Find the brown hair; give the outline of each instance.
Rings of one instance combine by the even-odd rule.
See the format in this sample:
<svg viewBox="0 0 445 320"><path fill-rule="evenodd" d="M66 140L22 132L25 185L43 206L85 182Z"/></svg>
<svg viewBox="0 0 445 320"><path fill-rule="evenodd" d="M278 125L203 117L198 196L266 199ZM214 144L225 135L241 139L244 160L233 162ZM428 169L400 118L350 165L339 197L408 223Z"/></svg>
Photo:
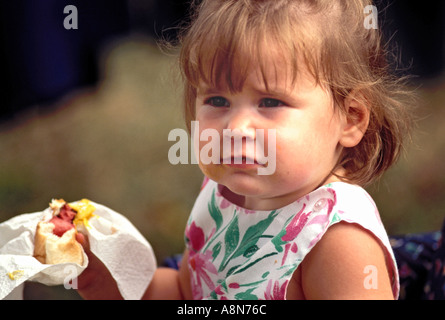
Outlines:
<svg viewBox="0 0 445 320"><path fill-rule="evenodd" d="M180 39L181 49L179 61L184 80L185 116L188 128L195 115L196 89L200 81L216 86L224 85L233 91L241 90L251 63L259 63L261 70L265 68L268 48L279 48L280 58L291 66L292 75L295 80L300 64L304 64L318 84L330 88L337 107L344 111L344 99L353 91L363 98L362 103L367 106L370 114L369 126L360 143L352 148L345 148L337 164L346 169L345 180L364 186L379 178L397 159L408 131L410 122L408 107L412 102L413 93L405 88L401 80L391 76L387 59L388 52L381 44L381 31L364 27L365 7L372 4L371 0L203 0L194 10L193 22ZM268 80L263 77L266 85Z"/></svg>

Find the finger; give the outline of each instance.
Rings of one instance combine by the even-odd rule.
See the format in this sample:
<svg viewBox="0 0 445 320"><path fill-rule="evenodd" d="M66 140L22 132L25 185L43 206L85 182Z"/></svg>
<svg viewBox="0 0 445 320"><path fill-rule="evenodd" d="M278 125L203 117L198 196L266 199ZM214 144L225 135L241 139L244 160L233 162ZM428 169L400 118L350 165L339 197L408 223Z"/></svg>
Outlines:
<svg viewBox="0 0 445 320"><path fill-rule="evenodd" d="M86 253L90 251L90 246L88 236L80 232L77 232L76 237L76 241L80 243L84 249Z"/></svg>
<svg viewBox="0 0 445 320"><path fill-rule="evenodd" d="M78 232L76 235L76 241L80 243L83 246L86 240L84 235Z"/></svg>

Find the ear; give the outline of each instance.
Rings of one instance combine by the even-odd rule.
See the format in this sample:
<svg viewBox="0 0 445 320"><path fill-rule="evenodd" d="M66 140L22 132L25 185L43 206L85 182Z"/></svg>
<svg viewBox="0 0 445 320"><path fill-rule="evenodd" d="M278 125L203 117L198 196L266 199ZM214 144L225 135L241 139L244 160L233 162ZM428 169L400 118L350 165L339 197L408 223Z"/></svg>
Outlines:
<svg viewBox="0 0 445 320"><path fill-rule="evenodd" d="M345 100L345 113L343 121L344 121L340 141L339 141L342 146L348 148L353 147L359 144L363 137L368 127L369 123L370 113L368 108L365 103L366 100L359 94L353 91Z"/></svg>

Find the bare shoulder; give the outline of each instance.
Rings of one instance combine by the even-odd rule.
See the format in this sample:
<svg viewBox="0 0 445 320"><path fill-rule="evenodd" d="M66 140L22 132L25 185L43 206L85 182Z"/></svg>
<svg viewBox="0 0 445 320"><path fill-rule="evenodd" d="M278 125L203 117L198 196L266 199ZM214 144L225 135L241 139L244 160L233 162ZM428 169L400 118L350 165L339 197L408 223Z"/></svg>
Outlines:
<svg viewBox="0 0 445 320"><path fill-rule="evenodd" d="M390 278L386 264L384 250L378 240L368 231L356 224L341 222L329 228L323 237L306 257L301 266L301 284L305 297L309 299L393 299ZM373 274L369 274L370 270Z"/></svg>

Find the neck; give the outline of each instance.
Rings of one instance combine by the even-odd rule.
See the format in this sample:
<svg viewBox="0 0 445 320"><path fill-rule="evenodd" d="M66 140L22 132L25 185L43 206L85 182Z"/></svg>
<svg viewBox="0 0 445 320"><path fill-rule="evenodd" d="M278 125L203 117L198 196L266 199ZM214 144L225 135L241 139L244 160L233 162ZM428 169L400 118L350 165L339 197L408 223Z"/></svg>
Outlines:
<svg viewBox="0 0 445 320"><path fill-rule="evenodd" d="M282 208L299 199L305 196L311 192L327 184L342 181L337 176L337 175L341 176L344 174L343 169L341 169L332 174L325 179L320 183L313 184L303 189L299 189L289 193L277 196L271 197L245 196L237 194L231 191L226 187L219 191L226 199L235 204L246 209L260 211L267 211Z"/></svg>

